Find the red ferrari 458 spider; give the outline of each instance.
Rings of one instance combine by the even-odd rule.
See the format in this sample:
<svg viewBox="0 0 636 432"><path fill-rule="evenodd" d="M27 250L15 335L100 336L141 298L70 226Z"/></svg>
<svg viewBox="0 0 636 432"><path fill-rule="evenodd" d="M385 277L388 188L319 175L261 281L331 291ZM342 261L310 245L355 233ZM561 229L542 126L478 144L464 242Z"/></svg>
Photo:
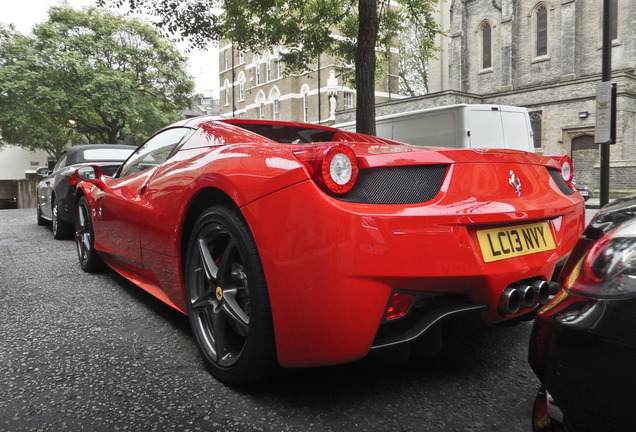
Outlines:
<svg viewBox="0 0 636 432"><path fill-rule="evenodd" d="M76 195L76 241L80 266L86 271L94 271L106 264L164 302L187 314L204 363L215 377L230 384L245 384L264 378L276 367L305 367L351 362L374 350L407 346L422 350L439 339L445 328L472 314L487 324L532 317L539 305L547 301L553 274L579 238L584 226L584 199L562 178L560 165L550 158L518 151L414 147L378 138L315 125L254 120L197 118L181 121L158 132L137 149L112 177L104 176L98 166L82 167L77 173L83 180Z"/></svg>

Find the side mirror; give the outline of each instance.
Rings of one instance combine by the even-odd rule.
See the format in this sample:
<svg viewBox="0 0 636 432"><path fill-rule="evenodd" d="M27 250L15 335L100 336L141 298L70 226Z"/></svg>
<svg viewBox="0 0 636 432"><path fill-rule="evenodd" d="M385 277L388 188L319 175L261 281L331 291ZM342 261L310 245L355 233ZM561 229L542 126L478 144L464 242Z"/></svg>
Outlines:
<svg viewBox="0 0 636 432"><path fill-rule="evenodd" d="M101 168L98 166L87 166L76 169L75 175L82 180L95 182L96 180L100 179L102 175Z"/></svg>
<svg viewBox="0 0 636 432"><path fill-rule="evenodd" d="M47 177L51 172L48 167L40 167L36 169L36 174L42 177Z"/></svg>
<svg viewBox="0 0 636 432"><path fill-rule="evenodd" d="M89 165L91 166L86 166L76 169L74 176L81 181L85 181L92 184L98 188L103 191L109 190L109 187L104 183L102 171L100 167L96 165Z"/></svg>

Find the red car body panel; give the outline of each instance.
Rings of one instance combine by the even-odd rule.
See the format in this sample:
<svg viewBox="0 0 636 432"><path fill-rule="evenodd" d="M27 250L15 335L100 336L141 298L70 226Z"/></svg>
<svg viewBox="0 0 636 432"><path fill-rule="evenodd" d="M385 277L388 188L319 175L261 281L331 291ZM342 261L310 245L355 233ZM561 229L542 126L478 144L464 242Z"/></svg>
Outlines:
<svg viewBox="0 0 636 432"><path fill-rule="evenodd" d="M559 168L553 159L515 151L430 149L410 146L328 128L304 124L239 120L214 121L196 118L175 125L198 128L179 150L163 164L124 178L103 178L103 189L85 181L79 186L89 201L95 229L95 248L111 267L169 305L187 313L183 282L183 251L196 198L211 191L227 196L239 208L253 235L261 259L269 291L279 363L285 367L318 366L352 361L367 355L373 344L394 291L453 293L474 304L487 305L480 318L488 324L512 318L502 316L496 307L505 288L516 281L532 277L550 281L557 263L568 254L582 232L584 223L584 201L578 193L563 194L545 167ZM355 151L359 168L432 164L449 165L439 191L431 200L416 204L375 204L347 202L325 193L312 179L304 165L293 155L293 149L311 144L278 143L238 126L276 123L285 126L321 129L334 132L332 142L346 142ZM486 263L475 231L491 228L515 227L533 222L547 222L554 241L555 249ZM522 196L518 196L508 182L511 169L522 182Z"/></svg>

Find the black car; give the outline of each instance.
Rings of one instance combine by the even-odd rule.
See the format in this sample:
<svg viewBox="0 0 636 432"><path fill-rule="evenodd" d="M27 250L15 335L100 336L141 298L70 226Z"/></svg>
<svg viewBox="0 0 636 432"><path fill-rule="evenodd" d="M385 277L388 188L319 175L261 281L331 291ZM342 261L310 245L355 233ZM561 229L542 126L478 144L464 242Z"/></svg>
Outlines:
<svg viewBox="0 0 636 432"><path fill-rule="evenodd" d="M593 196L593 192L592 189L588 184L584 182L579 180L573 179L571 182L576 188L583 197L585 202L586 201Z"/></svg>
<svg viewBox="0 0 636 432"><path fill-rule="evenodd" d="M540 310L533 325L529 349L529 363L543 386L536 398L533 415L534 431L633 431L636 427L636 373L634 369L636 362L636 196L618 200L604 207L590 223L572 252L559 277L562 288L555 298Z"/></svg>
<svg viewBox="0 0 636 432"><path fill-rule="evenodd" d="M114 174L122 163L136 148L136 146L91 144L74 146L64 151L57 161L52 171L45 167L37 169L37 173L45 177L38 185L36 191L37 197L37 225L44 225L47 221L51 221L54 238L59 239L70 238L74 232L74 197L76 185L79 181L75 174L75 169L88 164L101 166L104 174L110 175Z"/></svg>

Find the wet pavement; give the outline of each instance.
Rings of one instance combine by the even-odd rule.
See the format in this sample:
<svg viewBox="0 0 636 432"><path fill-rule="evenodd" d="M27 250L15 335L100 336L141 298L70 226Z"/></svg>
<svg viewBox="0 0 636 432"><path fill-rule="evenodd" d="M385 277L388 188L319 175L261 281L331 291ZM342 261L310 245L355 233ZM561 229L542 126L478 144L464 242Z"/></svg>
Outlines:
<svg viewBox="0 0 636 432"><path fill-rule="evenodd" d="M530 322L516 326L468 330L465 343L436 357L399 364L373 358L337 367L283 371L266 384L246 389L234 389L221 384L205 371L191 336L186 317L169 308L110 271L95 275L83 273L78 265L73 240L55 241L49 228L35 225L35 209L23 210L0 210L0 431L58 431L63 430L116 431L529 431L532 404L538 384L526 361Z"/></svg>

